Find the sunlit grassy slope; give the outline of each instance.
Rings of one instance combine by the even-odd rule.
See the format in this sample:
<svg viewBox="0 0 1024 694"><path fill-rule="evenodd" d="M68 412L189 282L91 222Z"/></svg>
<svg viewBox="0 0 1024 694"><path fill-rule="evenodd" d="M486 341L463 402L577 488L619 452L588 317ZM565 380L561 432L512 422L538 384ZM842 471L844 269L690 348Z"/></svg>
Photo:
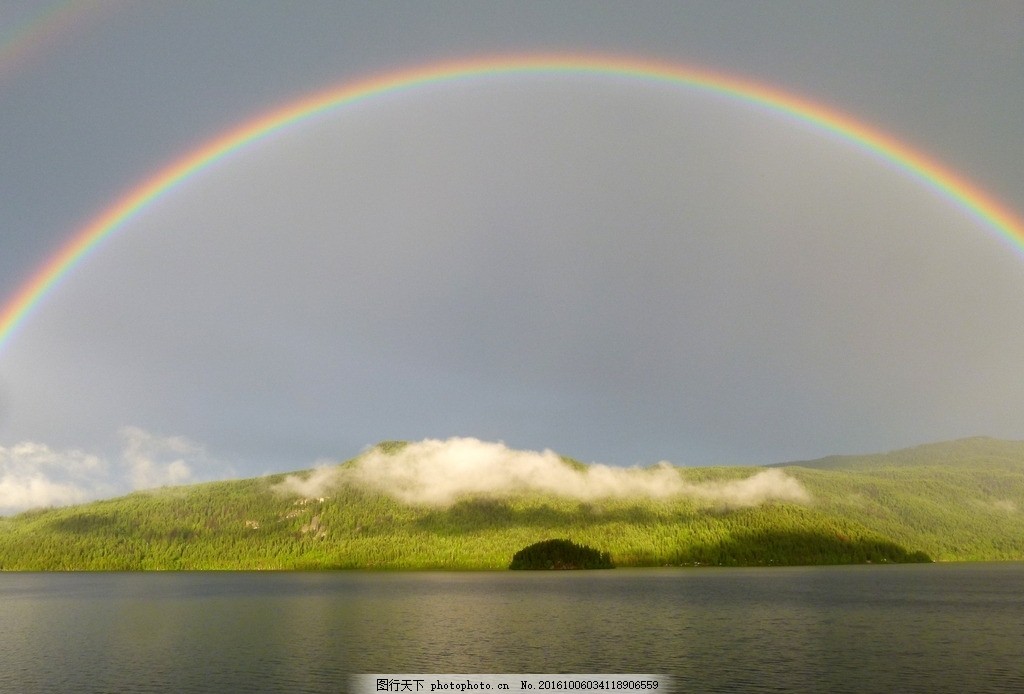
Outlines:
<svg viewBox="0 0 1024 694"><path fill-rule="evenodd" d="M690 499L581 502L533 494L500 499L468 498L446 508L405 505L383 494L342 486L315 498L282 495L273 489L285 475L164 489L72 507L33 511L0 520L0 570L270 569L372 568L377 569L506 569L515 551L542 539L563 537L610 553L615 565L762 565L915 561L927 556L937 560L1024 560L1024 443L977 438L924 446L880 455L830 458L780 466L807 488L813 500L805 504L775 502L748 508L726 508ZM679 468L678 473L693 482L745 478L763 468Z"/></svg>

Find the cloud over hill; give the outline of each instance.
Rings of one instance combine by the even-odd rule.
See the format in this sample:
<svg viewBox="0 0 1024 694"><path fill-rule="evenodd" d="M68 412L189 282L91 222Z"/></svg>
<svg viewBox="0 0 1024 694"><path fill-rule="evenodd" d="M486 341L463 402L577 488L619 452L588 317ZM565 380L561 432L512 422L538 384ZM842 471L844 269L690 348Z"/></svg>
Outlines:
<svg viewBox="0 0 1024 694"><path fill-rule="evenodd" d="M162 436L134 426L126 426L119 431L120 455L109 458L75 449L57 449L40 442L24 441L8 447L0 446L0 514L14 513L31 508L75 504L134 491L199 481L193 470L203 469L208 479L211 469L227 475L226 466L208 455L202 445L182 436Z"/></svg>
<svg viewBox="0 0 1024 694"><path fill-rule="evenodd" d="M595 464L582 468L575 467L550 450L539 452L513 450L501 443L486 442L473 438L451 438L446 440L429 439L407 445L395 451L386 451L379 447L370 450L345 467L321 467L305 476L291 475L280 484L279 490L308 497L327 495L332 487L347 484L385 493L404 503L445 507L465 496L505 497L523 493L542 493L584 501L631 498L662 499L688 497L728 507L752 506L771 501L807 502L811 497L801 484L780 470L765 470L745 479L725 482L699 483L687 481L679 470L664 462L649 468L626 468Z"/></svg>

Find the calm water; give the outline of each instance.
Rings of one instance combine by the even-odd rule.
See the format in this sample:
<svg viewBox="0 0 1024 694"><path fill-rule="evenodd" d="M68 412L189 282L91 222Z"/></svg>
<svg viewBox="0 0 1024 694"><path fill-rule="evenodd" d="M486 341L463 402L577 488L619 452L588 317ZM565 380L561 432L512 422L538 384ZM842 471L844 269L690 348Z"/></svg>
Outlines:
<svg viewBox="0 0 1024 694"><path fill-rule="evenodd" d="M345 692L350 672L388 672L653 672L673 675L677 692L735 691L740 692L986 692L1024 691L1024 564L981 564L742 569L667 569L540 573L347 573L0 574L0 692L288 691Z"/></svg>

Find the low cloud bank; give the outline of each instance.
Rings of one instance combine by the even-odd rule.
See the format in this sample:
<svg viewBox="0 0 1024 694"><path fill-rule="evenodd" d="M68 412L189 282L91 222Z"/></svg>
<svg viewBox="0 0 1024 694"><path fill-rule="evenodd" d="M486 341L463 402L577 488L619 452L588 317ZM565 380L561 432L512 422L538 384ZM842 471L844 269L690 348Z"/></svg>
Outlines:
<svg viewBox="0 0 1024 694"><path fill-rule="evenodd" d="M340 485L342 470L331 462L319 461L318 466L310 472L303 475L289 475L280 483L273 488L281 494L306 498L314 498L328 495Z"/></svg>
<svg viewBox="0 0 1024 694"><path fill-rule="evenodd" d="M68 505L154 487L185 484L197 481L192 470L199 465L205 470L222 466L211 460L201 445L183 437L167 437L153 434L137 427L125 427L119 433L121 453L111 463L100 456L74 449L57 450L39 442L22 442L9 447L0 446L0 515L15 513L32 508Z"/></svg>
<svg viewBox="0 0 1024 694"><path fill-rule="evenodd" d="M44 444L32 442L22 442L10 447L0 447L0 513L9 513L40 506L65 505L85 501L89 496L87 489L96 485L92 483L107 476L107 464L98 457L76 450L54 451Z"/></svg>
<svg viewBox="0 0 1024 694"><path fill-rule="evenodd" d="M649 468L625 468L595 464L584 470L575 469L550 450L540 452L512 450L500 443L485 442L472 438L453 438L444 441L431 439L409 444L393 453L374 448L346 467L319 467L307 476L289 476L279 486L280 491L307 497L326 496L339 485L347 484L384 493L408 504L448 506L464 496L506 497L522 493L543 493L584 501L633 498L658 499L688 497L723 506L735 507L752 506L771 501L807 502L811 497L799 482L778 469L769 469L742 480L700 483L687 482L678 470L665 463Z"/></svg>
<svg viewBox="0 0 1024 694"><path fill-rule="evenodd" d="M778 469L768 469L741 480L699 483L687 482L677 469L664 462L650 468L625 468L596 464L577 470L551 451L515 451L500 443L485 442L468 437L445 440L425 440L388 453L375 447L346 467L323 463L310 473L288 476L276 487L281 493L309 498L330 495L339 485L350 485L390 495L403 503L445 507L466 496L501 498L523 493L541 493L585 501L605 499L664 499L687 497L726 507L752 506L771 501L807 502L811 498L801 484ZM186 438L160 436L133 426L120 430L121 452L111 460L75 449L56 450L42 443L26 442L0 448L0 516L32 508L73 504L143 489L197 482L194 470L201 469L208 480L213 469L230 474L230 468L208 456L202 445Z"/></svg>

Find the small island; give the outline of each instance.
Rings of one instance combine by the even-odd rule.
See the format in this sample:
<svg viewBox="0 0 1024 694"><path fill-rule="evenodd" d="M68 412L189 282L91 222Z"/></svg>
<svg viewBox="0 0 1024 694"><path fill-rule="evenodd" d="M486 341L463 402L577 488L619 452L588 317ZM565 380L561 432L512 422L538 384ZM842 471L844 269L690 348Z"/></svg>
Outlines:
<svg viewBox="0 0 1024 694"><path fill-rule="evenodd" d="M514 554L509 569L514 570L565 570L588 569L609 569L614 567L609 554L584 545L578 544L566 539L548 539L525 547Z"/></svg>

